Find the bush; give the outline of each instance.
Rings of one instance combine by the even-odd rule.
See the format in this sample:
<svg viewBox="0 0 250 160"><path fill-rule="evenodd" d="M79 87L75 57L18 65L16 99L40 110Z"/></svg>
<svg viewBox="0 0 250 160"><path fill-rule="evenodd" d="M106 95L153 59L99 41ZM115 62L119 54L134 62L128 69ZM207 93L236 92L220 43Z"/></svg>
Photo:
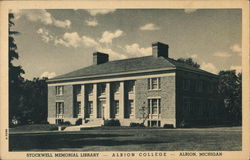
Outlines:
<svg viewBox="0 0 250 160"><path fill-rule="evenodd" d="M135 123L131 122L130 125L130 127L145 127L143 123Z"/></svg>
<svg viewBox="0 0 250 160"><path fill-rule="evenodd" d="M40 124L49 124L49 122L47 121L41 121Z"/></svg>
<svg viewBox="0 0 250 160"><path fill-rule="evenodd" d="M186 128L190 127L190 122L186 121L187 120L182 120L179 125L180 128Z"/></svg>
<svg viewBox="0 0 250 160"><path fill-rule="evenodd" d="M174 128L173 124L164 124L163 128L172 128L170 129Z"/></svg>
<svg viewBox="0 0 250 160"><path fill-rule="evenodd" d="M82 118L79 118L75 123L75 125L81 125L82 123Z"/></svg>
<svg viewBox="0 0 250 160"><path fill-rule="evenodd" d="M104 126L120 126L120 124L119 120L115 120L113 119L111 120L104 120Z"/></svg>

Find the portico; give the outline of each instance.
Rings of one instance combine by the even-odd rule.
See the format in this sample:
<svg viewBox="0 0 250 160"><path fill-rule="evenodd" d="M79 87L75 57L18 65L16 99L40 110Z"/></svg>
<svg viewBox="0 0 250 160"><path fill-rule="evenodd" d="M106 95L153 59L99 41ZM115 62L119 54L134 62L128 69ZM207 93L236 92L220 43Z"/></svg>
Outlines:
<svg viewBox="0 0 250 160"><path fill-rule="evenodd" d="M78 118L82 118L84 122L86 120L101 119L109 119L113 118L123 120L121 119L132 117L129 115L130 116L125 116L125 103L126 99L129 101L134 101L135 96L134 95L134 84L135 83L131 84L131 81L121 81L117 82L107 82L103 83L85 84L80 85L81 89L81 94L80 107L82 107L78 110L83 111L78 114ZM129 92L128 89L126 94L125 92L125 83L127 84L127 88L131 90ZM136 112L127 109L128 114L132 113L133 114ZM125 99L125 94L129 95ZM134 110L134 107L130 108ZM130 89L132 86L132 90Z"/></svg>

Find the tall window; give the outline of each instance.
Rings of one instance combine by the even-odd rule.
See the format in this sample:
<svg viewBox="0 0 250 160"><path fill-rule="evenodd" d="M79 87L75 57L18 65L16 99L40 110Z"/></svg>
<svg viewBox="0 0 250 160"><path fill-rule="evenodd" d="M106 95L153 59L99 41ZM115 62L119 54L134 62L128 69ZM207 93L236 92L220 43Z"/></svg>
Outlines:
<svg viewBox="0 0 250 160"><path fill-rule="evenodd" d="M148 89L151 90L156 90L161 88L161 83L160 78L149 78L148 81Z"/></svg>
<svg viewBox="0 0 250 160"><path fill-rule="evenodd" d="M77 114L81 114L81 102L76 102L76 108Z"/></svg>
<svg viewBox="0 0 250 160"><path fill-rule="evenodd" d="M56 102L56 117L59 118L63 118L64 110L64 102Z"/></svg>
<svg viewBox="0 0 250 160"><path fill-rule="evenodd" d="M87 114L90 114L88 115L93 114L93 101L88 101L87 112Z"/></svg>
<svg viewBox="0 0 250 160"><path fill-rule="evenodd" d="M157 99L152 99L152 114L157 114Z"/></svg>
<svg viewBox="0 0 250 160"><path fill-rule="evenodd" d="M158 99L148 99L148 112L151 114L160 114L161 112L161 99L157 98Z"/></svg>
<svg viewBox="0 0 250 160"><path fill-rule="evenodd" d="M56 86L56 95L63 95L64 93L64 86Z"/></svg>
<svg viewBox="0 0 250 160"><path fill-rule="evenodd" d="M133 115L134 113L134 101L133 100L129 100L128 103L128 115Z"/></svg>
<svg viewBox="0 0 250 160"><path fill-rule="evenodd" d="M120 101L116 100L114 102L114 113L115 115L119 114L119 102Z"/></svg>

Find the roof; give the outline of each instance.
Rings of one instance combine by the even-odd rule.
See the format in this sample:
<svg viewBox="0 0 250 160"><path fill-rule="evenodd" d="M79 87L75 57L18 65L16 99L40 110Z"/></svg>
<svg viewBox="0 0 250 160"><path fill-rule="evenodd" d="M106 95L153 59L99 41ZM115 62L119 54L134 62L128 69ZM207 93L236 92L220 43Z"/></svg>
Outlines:
<svg viewBox="0 0 250 160"><path fill-rule="evenodd" d="M164 69L168 70L175 69L183 69L195 71L200 72L211 75L215 75L213 74L205 71L180 62L177 62L176 60L169 58L149 56L144 56L146 57L133 58L120 60L112 61L96 65L93 65L73 71L53 78L48 80L49 81L55 81L82 77L82 78L90 76L97 76L110 74L123 73L137 71L151 70Z"/></svg>

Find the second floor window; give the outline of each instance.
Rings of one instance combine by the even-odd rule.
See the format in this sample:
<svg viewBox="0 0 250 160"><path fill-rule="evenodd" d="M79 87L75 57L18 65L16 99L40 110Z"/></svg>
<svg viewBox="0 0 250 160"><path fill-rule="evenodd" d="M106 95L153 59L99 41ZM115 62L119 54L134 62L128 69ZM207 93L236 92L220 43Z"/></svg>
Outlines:
<svg viewBox="0 0 250 160"><path fill-rule="evenodd" d="M148 81L148 89L151 90L156 90L161 89L161 83L160 78L149 78Z"/></svg>
<svg viewBox="0 0 250 160"><path fill-rule="evenodd" d="M56 86L56 95L63 95L64 93L64 87L62 86Z"/></svg>

